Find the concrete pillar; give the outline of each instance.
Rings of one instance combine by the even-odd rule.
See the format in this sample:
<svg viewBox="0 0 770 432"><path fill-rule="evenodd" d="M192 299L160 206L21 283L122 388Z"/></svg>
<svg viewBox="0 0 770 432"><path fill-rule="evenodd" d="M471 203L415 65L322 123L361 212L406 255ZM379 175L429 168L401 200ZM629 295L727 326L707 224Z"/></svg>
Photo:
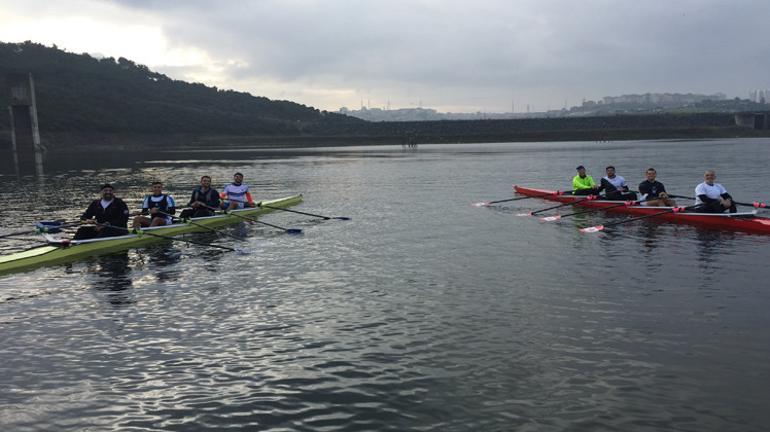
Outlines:
<svg viewBox="0 0 770 432"><path fill-rule="evenodd" d="M31 73L8 73L6 78L9 96L9 111L11 123L11 138L14 163L18 174L25 174L32 171L39 176L43 176L43 149L40 138L36 105L34 81Z"/></svg>

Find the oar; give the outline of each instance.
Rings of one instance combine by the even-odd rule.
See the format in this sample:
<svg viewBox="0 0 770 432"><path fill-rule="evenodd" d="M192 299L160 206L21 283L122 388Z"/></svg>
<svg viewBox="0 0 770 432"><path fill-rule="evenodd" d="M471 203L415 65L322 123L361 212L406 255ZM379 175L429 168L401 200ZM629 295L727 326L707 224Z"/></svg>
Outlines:
<svg viewBox="0 0 770 432"><path fill-rule="evenodd" d="M182 222L190 224L208 231L213 232L218 235L225 235L242 242L243 239L234 235L222 232L221 231L193 221L190 219L179 219L183 221ZM173 218L174 216L170 214L160 211L156 212L158 213Z"/></svg>
<svg viewBox="0 0 770 432"><path fill-rule="evenodd" d="M68 222L63 220L58 220L56 221L48 221L38 222L34 228L23 231L17 231L0 235L0 238L7 238L22 235L41 233L52 232L59 232L60 228L68 227L78 225L82 222L80 221L72 221Z"/></svg>
<svg viewBox="0 0 770 432"><path fill-rule="evenodd" d="M237 249L232 248L224 246L217 245L205 243L164 235L149 232L145 230L133 230L123 227L105 224L101 224L97 223L96 225L107 227L111 227L116 229L125 231L130 234L135 234L139 236L146 235L159 238L175 241L179 241L191 244L200 246L217 248L235 252L242 252Z"/></svg>
<svg viewBox="0 0 770 432"><path fill-rule="evenodd" d="M288 234L301 234L303 230L294 228L286 228L265 222L259 220L234 213L229 213L231 212L224 211L224 213L252 222L258 223L278 229L282 230ZM217 210L212 207L208 206L204 206L212 210Z"/></svg>
<svg viewBox="0 0 770 432"><path fill-rule="evenodd" d="M37 232L37 230L30 230L28 229L24 231L18 231L0 235L0 238L7 238L28 234L32 234Z"/></svg>
<svg viewBox="0 0 770 432"><path fill-rule="evenodd" d="M693 209L702 206L703 204L696 205L685 207L673 207L667 210L659 212L636 217L631 218L627 219L621 221L603 225L599 225L583 228L578 231L585 233L593 233L601 231L608 227L616 226L619 225L639 220L644 219L655 217L660 215L683 212L687 210Z"/></svg>
<svg viewBox="0 0 770 432"><path fill-rule="evenodd" d="M619 207L637 205L645 201L646 200L641 200L637 201L626 201L620 204L605 207L601 207L560 215L556 215L539 218L545 222L550 222L559 220L563 218L584 214L596 212L610 209Z"/></svg>
<svg viewBox="0 0 770 432"><path fill-rule="evenodd" d="M590 195L585 198L570 202L565 203L535 211L526 213L519 213L515 216L531 216L551 210L560 208L580 203L586 201L594 200L598 199L598 196Z"/></svg>
<svg viewBox="0 0 770 432"><path fill-rule="evenodd" d="M324 219L327 220L334 219L348 221L352 219L349 217L331 217L320 215L309 213L288 209L278 207L274 207L260 202L256 204L259 207L295 213Z"/></svg>
<svg viewBox="0 0 770 432"><path fill-rule="evenodd" d="M770 204L764 203L766 202L761 202L757 201L752 203L745 203L732 200L734 204L743 206L752 207L759 209L765 209L770 207ZM668 195L675 198L690 199L694 200L696 198L687 196L675 195Z"/></svg>
<svg viewBox="0 0 770 432"><path fill-rule="evenodd" d="M529 199L534 198L541 198L549 196L556 196L573 193L575 191L554 191L546 194L526 196L524 197L518 197L507 199L498 200L473 203L472 206L477 207L487 207L493 204Z"/></svg>

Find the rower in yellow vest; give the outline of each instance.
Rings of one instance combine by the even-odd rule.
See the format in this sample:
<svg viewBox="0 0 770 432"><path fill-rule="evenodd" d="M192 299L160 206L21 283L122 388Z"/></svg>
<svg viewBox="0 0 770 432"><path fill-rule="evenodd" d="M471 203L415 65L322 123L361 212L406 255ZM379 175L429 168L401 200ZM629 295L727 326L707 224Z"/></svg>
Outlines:
<svg viewBox="0 0 770 432"><path fill-rule="evenodd" d="M580 165L576 169L578 173L573 179L572 185L573 187L573 195L597 195L597 186L592 177L586 174L586 170L584 166Z"/></svg>

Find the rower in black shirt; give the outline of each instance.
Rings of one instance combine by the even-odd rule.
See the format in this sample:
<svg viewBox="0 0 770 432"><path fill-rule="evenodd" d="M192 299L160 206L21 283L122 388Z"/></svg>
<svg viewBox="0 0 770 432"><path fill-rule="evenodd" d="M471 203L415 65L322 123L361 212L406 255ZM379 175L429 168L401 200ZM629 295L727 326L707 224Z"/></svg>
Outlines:
<svg viewBox="0 0 770 432"><path fill-rule="evenodd" d="M190 200L187 206L192 208L183 210L180 215L180 218L184 219L211 216L215 214L210 208L219 208L220 204L220 197L218 191L211 187L211 177L205 175L200 178L200 186L196 187L193 192Z"/></svg>
<svg viewBox="0 0 770 432"><path fill-rule="evenodd" d="M651 206L661 206L676 207L676 202L668 196L664 185L656 180L656 170L653 168L648 168L646 172L646 180L639 184L639 189L644 205Z"/></svg>
<svg viewBox="0 0 770 432"><path fill-rule="evenodd" d="M84 226L79 228L75 235L74 239L77 240L124 235L126 231L129 212L127 205L121 199L114 196L114 188L109 184L104 184L101 189L102 196L101 199L94 200L88 207L81 217L84 222L94 226Z"/></svg>

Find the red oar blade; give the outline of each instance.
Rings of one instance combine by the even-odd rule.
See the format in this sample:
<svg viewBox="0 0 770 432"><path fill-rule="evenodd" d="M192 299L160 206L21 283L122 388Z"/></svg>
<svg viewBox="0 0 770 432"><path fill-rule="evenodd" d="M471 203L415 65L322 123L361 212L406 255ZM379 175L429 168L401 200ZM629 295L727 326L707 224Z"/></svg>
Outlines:
<svg viewBox="0 0 770 432"><path fill-rule="evenodd" d="M555 221L560 220L562 216L560 215L556 215L552 216L549 216L540 218L541 221L546 222L551 222Z"/></svg>
<svg viewBox="0 0 770 432"><path fill-rule="evenodd" d="M596 226L588 227L578 230L582 233L595 233L604 230L604 226L602 225L598 225Z"/></svg>
<svg viewBox="0 0 770 432"><path fill-rule="evenodd" d="M516 214L516 216L523 217L531 216L532 214L532 212L529 212L525 213L520 213Z"/></svg>
<svg viewBox="0 0 770 432"><path fill-rule="evenodd" d="M487 207L491 204L488 202L479 202L471 204L474 207Z"/></svg>

